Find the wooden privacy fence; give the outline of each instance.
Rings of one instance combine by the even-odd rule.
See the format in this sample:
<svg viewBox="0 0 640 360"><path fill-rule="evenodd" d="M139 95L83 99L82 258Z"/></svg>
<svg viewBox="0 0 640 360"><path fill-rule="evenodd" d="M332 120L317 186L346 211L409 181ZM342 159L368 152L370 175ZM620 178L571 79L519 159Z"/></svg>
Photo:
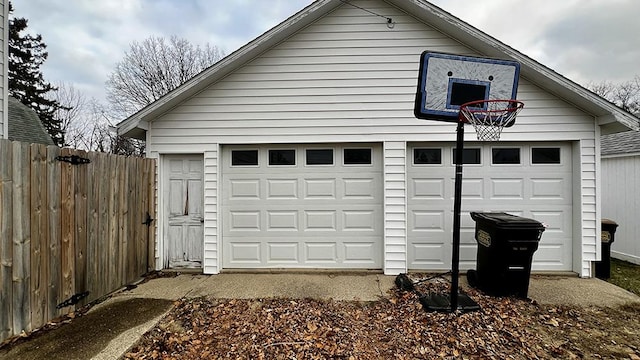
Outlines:
<svg viewBox="0 0 640 360"><path fill-rule="evenodd" d="M40 327L50 320L110 293L133 281L154 268L154 223L146 220L155 218L154 190L155 186L155 160L105 154L0 140L0 340ZM74 164L63 160L79 162Z"/></svg>

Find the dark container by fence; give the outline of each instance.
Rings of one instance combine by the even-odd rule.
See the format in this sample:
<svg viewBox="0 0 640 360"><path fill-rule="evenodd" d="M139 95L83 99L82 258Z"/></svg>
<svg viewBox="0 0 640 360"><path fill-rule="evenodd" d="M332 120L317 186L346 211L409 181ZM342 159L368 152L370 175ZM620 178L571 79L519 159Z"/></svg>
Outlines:
<svg viewBox="0 0 640 360"><path fill-rule="evenodd" d="M471 216L476 223L475 238L478 244L477 253L477 270L468 270L467 277L470 285L478 288L491 295L502 296L515 295L522 298L527 298L533 253L537 250L541 236L545 229L544 225L538 221L501 212L472 212Z"/></svg>
<svg viewBox="0 0 640 360"><path fill-rule="evenodd" d="M602 254L601 261L597 261L595 265L595 271L596 277L605 280L610 278L611 250L611 244L614 242L615 234L618 224L610 219L602 219L601 224L601 250Z"/></svg>

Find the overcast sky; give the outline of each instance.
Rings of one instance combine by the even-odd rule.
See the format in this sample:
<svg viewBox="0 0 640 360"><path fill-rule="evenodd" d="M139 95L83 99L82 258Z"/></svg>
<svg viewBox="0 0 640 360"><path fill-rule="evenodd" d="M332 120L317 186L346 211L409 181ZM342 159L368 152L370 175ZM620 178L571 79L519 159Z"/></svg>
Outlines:
<svg viewBox="0 0 640 360"><path fill-rule="evenodd" d="M45 80L55 83L62 82L71 83L88 97L104 100L104 84L109 74L133 41L140 41L153 35L169 37L174 34L188 39L194 44L203 45L207 42L220 48L228 54L308 5L313 0L13 0L14 16L27 18L30 32L41 34L48 47L49 57L43 68ZM640 74L640 0L431 0L434 4L580 84L603 81L622 82Z"/></svg>

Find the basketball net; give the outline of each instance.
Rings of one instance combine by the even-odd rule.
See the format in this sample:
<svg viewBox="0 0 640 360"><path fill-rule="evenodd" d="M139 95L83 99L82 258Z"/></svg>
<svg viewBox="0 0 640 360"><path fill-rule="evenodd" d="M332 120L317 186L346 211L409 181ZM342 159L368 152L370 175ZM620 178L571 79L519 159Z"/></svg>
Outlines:
<svg viewBox="0 0 640 360"><path fill-rule="evenodd" d="M460 106L459 121L467 122L472 124L476 132L478 140L483 141L499 141L502 130L506 127L512 126L515 122L515 118L524 106L523 102L515 100L480 100L466 103Z"/></svg>

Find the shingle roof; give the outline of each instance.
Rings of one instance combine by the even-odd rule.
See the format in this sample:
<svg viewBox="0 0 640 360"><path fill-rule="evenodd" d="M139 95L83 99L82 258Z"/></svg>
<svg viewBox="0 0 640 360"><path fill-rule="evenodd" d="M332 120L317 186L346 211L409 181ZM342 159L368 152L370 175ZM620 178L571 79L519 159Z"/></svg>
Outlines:
<svg viewBox="0 0 640 360"><path fill-rule="evenodd" d="M633 153L640 153L640 131L627 131L623 132L605 135L601 136L601 155L611 155Z"/></svg>
<svg viewBox="0 0 640 360"><path fill-rule="evenodd" d="M18 100L9 96L8 99L8 140L32 143L38 143L48 145L56 145L53 141L42 124L36 112L22 103Z"/></svg>

